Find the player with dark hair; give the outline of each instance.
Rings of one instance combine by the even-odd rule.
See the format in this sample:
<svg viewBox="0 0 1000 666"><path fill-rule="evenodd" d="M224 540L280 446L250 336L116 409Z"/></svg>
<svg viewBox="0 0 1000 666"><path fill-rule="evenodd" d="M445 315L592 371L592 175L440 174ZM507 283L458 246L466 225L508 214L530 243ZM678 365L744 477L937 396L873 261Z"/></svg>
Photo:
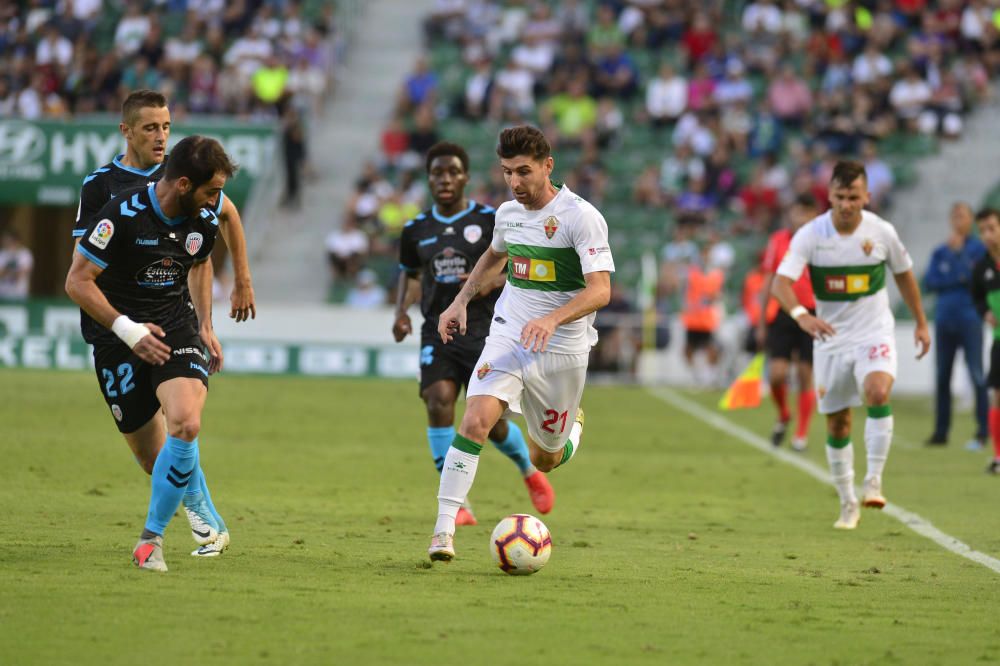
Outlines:
<svg viewBox="0 0 1000 666"><path fill-rule="evenodd" d="M988 415L989 430L993 444L993 456L985 471L991 474L1000 474L1000 211L988 207L975 215L980 238L986 247L987 254L977 262L972 272L971 289L974 304L981 317L989 324L992 330L993 338L990 354L990 365L987 382L993 393Z"/></svg>
<svg viewBox="0 0 1000 666"><path fill-rule="evenodd" d="M794 233L806 223L816 217L818 210L815 199L809 193L798 197L787 211L789 225L774 232L769 238L762 265L766 277L761 294L761 317L756 335L759 343L768 353L768 376L772 397L778 410L778 417L770 438L774 446L780 446L785 436L791 417L787 402L789 366L794 366L797 374L799 392L797 427L792 443L792 449L800 452L806 450L809 426L815 401L812 373L813 342L811 336L800 328L785 312L779 309L771 320L767 320L768 304L772 300L771 289L776 272L790 244ZM807 268L793 286L799 302L811 312L815 312L815 301Z"/></svg>
<svg viewBox="0 0 1000 666"><path fill-rule="evenodd" d="M430 148L426 157L426 172L434 205L405 225L400 242L400 273L395 320L392 331L396 341L401 342L413 329L407 309L419 299L423 318L420 359L421 373L420 394L426 406L428 418L427 435L435 467L441 471L447 451L455 437L454 414L459 391L468 385L488 333L495 303L506 276L502 272L494 276L469 305L469 327L467 335L449 345L443 344L437 332L438 316L455 298L472 268L489 246L494 226L494 209L469 200L464 194L469 176L469 158L462 146L441 141ZM501 418L489 432L490 441L516 464L522 474L533 504L540 513L548 513L553 506L554 493L545 475L533 466L523 434L515 423ZM458 511L456 525L477 524L467 503Z"/></svg>
<svg viewBox="0 0 1000 666"><path fill-rule="evenodd" d="M145 527L133 552L133 561L142 569L167 571L162 552L164 530L190 486L208 495L199 463L198 442L201 414L207 394L208 375L222 369L223 354L211 322L212 275L210 257L219 225L212 209L236 167L216 140L193 135L176 144L164 176L157 182L112 198L97 214L80 238L66 282L66 292L82 309L83 338L94 346L95 369L106 400L120 430L131 443L146 446L157 437L162 447L152 459L152 492ZM206 554L218 554L228 542L228 533L221 533Z"/></svg>
<svg viewBox="0 0 1000 666"><path fill-rule="evenodd" d="M482 448L493 426L508 412L524 413L532 463L544 473L569 462L579 449L584 419L580 406L591 347L596 343L595 312L610 302L610 274L614 269L605 220L593 206L565 187L558 188L550 181L554 163L546 137L535 127L521 126L501 131L497 151L506 181L515 198L498 207L492 240L455 298L438 319L438 332L444 345L458 344L469 331L474 298L491 284L506 263L508 279L496 304L490 331L467 390L467 404L461 425L445 457L438 494L438 515L428 553L431 560L448 561L455 557L454 536L457 513L472 487Z"/></svg>
<svg viewBox="0 0 1000 666"><path fill-rule="evenodd" d="M805 224L795 234L774 279L772 293L799 327L814 338L813 365L819 412L827 415L827 458L842 507L834 528L854 529L860 520L860 509L854 488L853 446L851 442L851 407L860 406L862 395L867 409L864 437L868 462L861 503L870 508L883 509L882 476L891 444L894 423L889 402L897 367L895 324L886 289L886 269L890 270L906 304L916 320L915 339L920 359L930 350L930 335L910 257L891 223L864 209L870 198L863 164L843 160L834 166L828 195L832 209ZM807 266L816 302L815 316L798 299L793 286Z"/></svg>
<svg viewBox="0 0 1000 666"><path fill-rule="evenodd" d="M84 178L77 219L73 234L79 242L98 213L113 196L143 188L162 179L169 168L166 149L171 129L171 119L166 97L157 91L142 89L130 93L122 104L122 118L119 129L126 142L126 152ZM239 322L255 317L255 301L246 253L246 245L239 213L232 202L222 193L209 204L219 224L219 229L231 252L235 277L231 300L230 316ZM188 484L184 500L185 513L190 523L192 536L200 547L192 554L215 557L229 545L229 534L225 523L214 507L207 486L203 483ZM162 418L142 425L134 431L122 431L135 458L144 471L151 473L165 437ZM81 311L82 325L86 327L86 315Z"/></svg>
<svg viewBox="0 0 1000 666"><path fill-rule="evenodd" d="M77 219L73 232L75 238L81 237L94 216L111 198L125 191L144 186L163 177L167 156L167 146L171 128L171 118L166 97L157 91L144 89L131 92L123 103L119 129L126 142L126 151L90 174L83 181ZM255 317L255 299L247 257L245 237L239 213L234 204L223 194L218 198L214 210L220 223L219 228L232 257L234 277L230 316L239 322Z"/></svg>

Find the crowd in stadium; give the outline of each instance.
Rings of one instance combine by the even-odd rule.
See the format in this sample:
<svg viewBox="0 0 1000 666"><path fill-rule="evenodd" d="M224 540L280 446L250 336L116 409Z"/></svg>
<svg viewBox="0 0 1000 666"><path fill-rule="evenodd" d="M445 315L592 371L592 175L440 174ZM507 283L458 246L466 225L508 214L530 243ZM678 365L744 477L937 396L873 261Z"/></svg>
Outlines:
<svg viewBox="0 0 1000 666"><path fill-rule="evenodd" d="M169 97L175 120L187 112L235 114L245 117L275 117L277 101L289 98L302 113L316 113L333 85L332 72L337 56L332 3L307 15L300 2L265 2L258 0L188 2L184 0L150 2L109 0L32 0L25 9L22 3L3 3L0 7L0 117L61 118L89 112L118 112L126 92L139 88L157 89Z"/></svg>
<svg viewBox="0 0 1000 666"><path fill-rule="evenodd" d="M421 153L438 138L463 141L450 131L474 122L481 137L492 137L501 126L525 121L540 125L554 145L558 175L576 192L605 210L611 228L626 224L608 213L621 205L645 215L660 216L663 272L659 290L663 309L675 308L687 266L711 261L724 271L741 258L728 241L738 238L760 238L779 225L790 202L807 194L825 208L830 169L838 156L862 158L868 170L873 210L885 212L909 165L905 155L933 149L934 142L961 136L965 113L991 95L991 80L998 67L998 10L983 0L824 2L820 0L758 0L747 3L644 0L538 2L442 0L424 25L428 57L417 62L401 86L395 112L382 131L380 159L360 174L343 229L332 235L336 279L349 278L364 266L392 258L401 225L427 205ZM492 205L509 198L501 176L492 161L473 165L472 198ZM643 137L642 159L624 179L608 165L632 148L627 135ZM382 275L383 284L392 285L392 275Z"/></svg>

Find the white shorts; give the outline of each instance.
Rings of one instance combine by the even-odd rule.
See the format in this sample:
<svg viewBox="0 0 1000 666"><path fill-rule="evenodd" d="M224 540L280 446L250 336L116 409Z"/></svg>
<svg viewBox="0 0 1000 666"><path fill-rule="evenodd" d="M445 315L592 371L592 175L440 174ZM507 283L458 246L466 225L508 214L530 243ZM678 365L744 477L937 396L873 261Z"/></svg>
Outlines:
<svg viewBox="0 0 1000 666"><path fill-rule="evenodd" d="M483 350L467 388L467 397L482 395L493 396L507 404L507 414L519 413L524 415L530 438L546 451L556 452L562 449L568 437L579 407L585 383L589 354L565 354L549 352L536 353L524 350L518 341L491 335L487 339Z"/></svg>
<svg viewBox="0 0 1000 666"><path fill-rule="evenodd" d="M862 405L863 383L866 376L873 372L884 372L895 378L897 370L897 352L893 338L876 338L864 344L842 351L830 353L814 350L813 359L814 382L818 398L818 411L823 414L829 414L848 408Z"/></svg>

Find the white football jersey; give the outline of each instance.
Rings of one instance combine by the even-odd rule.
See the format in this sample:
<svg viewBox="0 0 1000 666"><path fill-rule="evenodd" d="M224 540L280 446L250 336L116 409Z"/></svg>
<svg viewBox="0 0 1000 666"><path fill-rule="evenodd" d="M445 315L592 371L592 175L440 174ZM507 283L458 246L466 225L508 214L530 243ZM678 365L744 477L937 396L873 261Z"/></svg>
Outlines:
<svg viewBox="0 0 1000 666"><path fill-rule="evenodd" d="M497 210L491 248L508 254L508 279L496 304L490 334L519 340L523 327L528 321L547 315L568 302L585 287L584 274L601 271L614 272L614 264L608 240L607 223L595 207L563 186L554 198L541 210L528 210L515 200L505 202ZM559 326L548 343L547 351L572 354L585 353L597 342L597 333L593 326L595 312L575 321Z"/></svg>
<svg viewBox="0 0 1000 666"><path fill-rule="evenodd" d="M797 281L805 266L809 267L811 280L817 304L817 316L826 321L835 329L835 335L815 343L815 349L827 352L837 352L852 348L874 338L893 336L894 322L886 289L886 268L895 275L912 269L913 264L893 225L871 212L863 210L861 222L851 235L840 235L834 227L832 213L828 211L808 223L796 232L776 273Z"/></svg>

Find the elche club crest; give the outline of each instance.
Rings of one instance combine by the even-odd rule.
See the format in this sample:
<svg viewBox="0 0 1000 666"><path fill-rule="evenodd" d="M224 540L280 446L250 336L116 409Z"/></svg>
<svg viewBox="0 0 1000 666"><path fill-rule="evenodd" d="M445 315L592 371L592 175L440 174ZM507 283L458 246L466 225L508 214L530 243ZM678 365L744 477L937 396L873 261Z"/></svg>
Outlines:
<svg viewBox="0 0 1000 666"><path fill-rule="evenodd" d="M545 221L544 226L544 230L547 238L552 239L559 227L559 223L558 219L554 216L549 216Z"/></svg>
<svg viewBox="0 0 1000 666"><path fill-rule="evenodd" d="M869 256L874 248L874 242L870 238L866 238L862 243L861 247L865 255Z"/></svg>
<svg viewBox="0 0 1000 666"><path fill-rule="evenodd" d="M191 255L196 255L203 245L203 237L201 233L193 232L187 235L184 246L186 251Z"/></svg>
<svg viewBox="0 0 1000 666"><path fill-rule="evenodd" d="M490 362L484 362L477 371L477 376L479 380L483 380L486 376L493 368Z"/></svg>

